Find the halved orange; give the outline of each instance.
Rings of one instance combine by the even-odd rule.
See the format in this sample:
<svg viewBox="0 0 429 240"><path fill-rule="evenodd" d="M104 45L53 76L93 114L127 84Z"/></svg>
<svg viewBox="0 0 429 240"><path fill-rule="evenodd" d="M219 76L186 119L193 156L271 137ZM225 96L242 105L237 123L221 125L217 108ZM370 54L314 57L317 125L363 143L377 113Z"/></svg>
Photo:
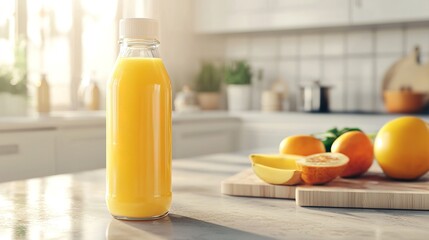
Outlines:
<svg viewBox="0 0 429 240"><path fill-rule="evenodd" d="M340 176L345 169L350 159L345 155L340 153L322 153L308 156L300 159L296 162L299 170L301 170L301 177L304 182L308 184L317 185L324 184L329 182Z"/></svg>

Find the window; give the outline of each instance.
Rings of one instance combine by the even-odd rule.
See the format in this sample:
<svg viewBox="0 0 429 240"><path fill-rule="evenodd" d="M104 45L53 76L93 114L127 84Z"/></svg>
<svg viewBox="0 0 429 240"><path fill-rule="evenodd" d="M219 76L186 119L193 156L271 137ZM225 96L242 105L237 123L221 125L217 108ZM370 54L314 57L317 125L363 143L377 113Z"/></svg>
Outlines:
<svg viewBox="0 0 429 240"><path fill-rule="evenodd" d="M12 64L14 61L14 51L13 53L15 38L15 5L13 1L6 1L2 0L0 10L0 64Z"/></svg>
<svg viewBox="0 0 429 240"><path fill-rule="evenodd" d="M70 35L73 22L71 8L72 10L72 0L50 1L41 1L27 0L27 48L28 68L29 74L28 76L30 84L34 86L40 79L42 73L46 73L51 90L51 105L55 108L66 109L70 104L71 95L70 88L72 67L70 63L71 59L71 52ZM24 19L18 19L18 21L24 21Z"/></svg>
<svg viewBox="0 0 429 240"><path fill-rule="evenodd" d="M27 86L32 109L35 109L36 101L36 85L40 80L42 72L46 74L50 86L51 104L53 110L70 110L79 109L79 96L78 92L82 79L89 76L96 81L100 89L104 93L106 83L117 55L118 47L117 31L119 19L123 17L153 17L152 11L158 6L155 0L22 0L0 0L0 64L12 64L15 60L16 40L23 40L26 46L25 51L27 60L28 80Z"/></svg>
<svg viewBox="0 0 429 240"><path fill-rule="evenodd" d="M78 89L82 78L89 75L97 82L101 89L104 89L105 84L116 56L117 46L117 38L115 26L117 19L117 0L109 0L105 1L97 0L64 0L60 1L50 0L41 0L39 1L28 1L28 9L32 9L28 14L28 34L30 42L29 54L33 58L29 60L35 68L29 68L31 72L36 73L38 64L41 72L45 71L48 75L48 80L52 89L51 93L52 103L56 104L57 109L79 108L79 102ZM37 81L38 75L32 75L32 82Z"/></svg>
<svg viewBox="0 0 429 240"><path fill-rule="evenodd" d="M91 75L103 91L117 54L117 23L122 14L118 9L119 4L126 1L133 5L136 1L122 0L19 0L14 1L8 0L0 0L0 64L10 64L14 62L14 46L17 39L25 40L28 72L28 87L31 103L35 107L36 97L36 84L40 81L41 73L46 73L51 91L51 104L53 110L79 109L78 89L82 78Z"/></svg>
<svg viewBox="0 0 429 240"><path fill-rule="evenodd" d="M82 36L82 74L85 76L89 76L96 80L101 89L105 89L105 84L111 72L114 61L117 56L118 43L117 18L117 1L91 0L81 0L82 12ZM99 6L103 6L101 12Z"/></svg>

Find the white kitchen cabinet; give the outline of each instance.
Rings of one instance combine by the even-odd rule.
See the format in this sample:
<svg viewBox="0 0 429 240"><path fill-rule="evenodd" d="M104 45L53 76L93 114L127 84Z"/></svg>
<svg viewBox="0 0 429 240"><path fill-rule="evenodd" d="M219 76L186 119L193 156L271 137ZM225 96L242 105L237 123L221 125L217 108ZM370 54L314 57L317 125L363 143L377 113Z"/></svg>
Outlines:
<svg viewBox="0 0 429 240"><path fill-rule="evenodd" d="M195 0L195 29L197 33L227 33L284 30L329 27L340 27L358 25L364 25L394 23L420 22L429 20L429 1L425 0L314 0Z"/></svg>
<svg viewBox="0 0 429 240"><path fill-rule="evenodd" d="M268 20L267 25L275 29L286 29L309 28L318 27L341 26L345 26L349 24L349 0L322 0L324 1L316 0L274 0L270 10L267 14L268 16Z"/></svg>
<svg viewBox="0 0 429 240"><path fill-rule="evenodd" d="M225 23L224 29L228 32L253 31L262 30L270 26L268 20L269 14L268 14L270 7L269 1L251 0L233 0L228 2L226 10Z"/></svg>
<svg viewBox="0 0 429 240"><path fill-rule="evenodd" d="M56 173L66 173L101 168L105 167L106 151L106 131L104 126L96 126L92 127L59 128L57 131L56 152Z"/></svg>
<svg viewBox="0 0 429 240"><path fill-rule="evenodd" d="M352 23L357 25L366 24L388 23L397 22L402 22L425 21L429 20L429 1L425 0L351 0L351 19Z"/></svg>
<svg viewBox="0 0 429 240"><path fill-rule="evenodd" d="M237 150L239 146L240 121L237 119L224 119L220 120L212 119L214 120L198 121L188 121L178 122L173 124L173 158L180 158L200 155L225 152L232 152Z"/></svg>
<svg viewBox="0 0 429 240"><path fill-rule="evenodd" d="M55 130L51 129L45 129L47 130L29 131L18 131L4 132L0 133L0 182L28 178L37 177L55 174L55 151L54 147L55 137Z"/></svg>
<svg viewBox="0 0 429 240"><path fill-rule="evenodd" d="M196 32L201 33L218 33L241 32L293 29L318 27L335 26L344 26L349 24L349 0L326 0L322 1L318 0L195 0L195 14Z"/></svg>
<svg viewBox="0 0 429 240"><path fill-rule="evenodd" d="M226 10L228 5L228 0L195 0L194 11L195 24L195 28L196 32L206 33L207 32L223 32L227 24L226 20L227 14Z"/></svg>

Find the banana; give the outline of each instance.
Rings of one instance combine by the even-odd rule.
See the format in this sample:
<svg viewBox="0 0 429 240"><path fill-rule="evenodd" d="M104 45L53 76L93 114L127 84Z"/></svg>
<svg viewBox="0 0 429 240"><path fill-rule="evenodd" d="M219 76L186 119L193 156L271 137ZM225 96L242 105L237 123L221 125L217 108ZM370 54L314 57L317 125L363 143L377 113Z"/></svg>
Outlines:
<svg viewBox="0 0 429 240"><path fill-rule="evenodd" d="M304 156L285 154L250 154L249 157L252 163L252 168L255 174L262 180L270 184L283 185L295 185L301 183L301 171L299 170L296 162Z"/></svg>
<svg viewBox="0 0 429 240"><path fill-rule="evenodd" d="M251 154L249 157L252 163L252 165L257 164L263 165L268 167L282 169L291 169L293 170L298 168L296 164L296 160L303 158L303 156L286 154Z"/></svg>
<svg viewBox="0 0 429 240"><path fill-rule="evenodd" d="M283 169L270 167L263 165L255 163L253 163L252 168L255 174L262 180L270 184L283 185L295 185L300 183L301 181L301 171L294 169Z"/></svg>

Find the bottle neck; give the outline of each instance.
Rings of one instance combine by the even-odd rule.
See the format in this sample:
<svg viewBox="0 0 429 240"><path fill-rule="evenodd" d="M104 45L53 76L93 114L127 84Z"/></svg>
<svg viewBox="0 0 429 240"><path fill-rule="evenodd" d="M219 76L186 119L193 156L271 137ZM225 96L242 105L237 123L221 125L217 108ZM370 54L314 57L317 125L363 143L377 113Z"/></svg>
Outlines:
<svg viewBox="0 0 429 240"><path fill-rule="evenodd" d="M120 42L120 50L119 57L126 58L160 58L158 48L160 43L158 40L154 39L129 39L125 38L127 39L121 39Z"/></svg>

